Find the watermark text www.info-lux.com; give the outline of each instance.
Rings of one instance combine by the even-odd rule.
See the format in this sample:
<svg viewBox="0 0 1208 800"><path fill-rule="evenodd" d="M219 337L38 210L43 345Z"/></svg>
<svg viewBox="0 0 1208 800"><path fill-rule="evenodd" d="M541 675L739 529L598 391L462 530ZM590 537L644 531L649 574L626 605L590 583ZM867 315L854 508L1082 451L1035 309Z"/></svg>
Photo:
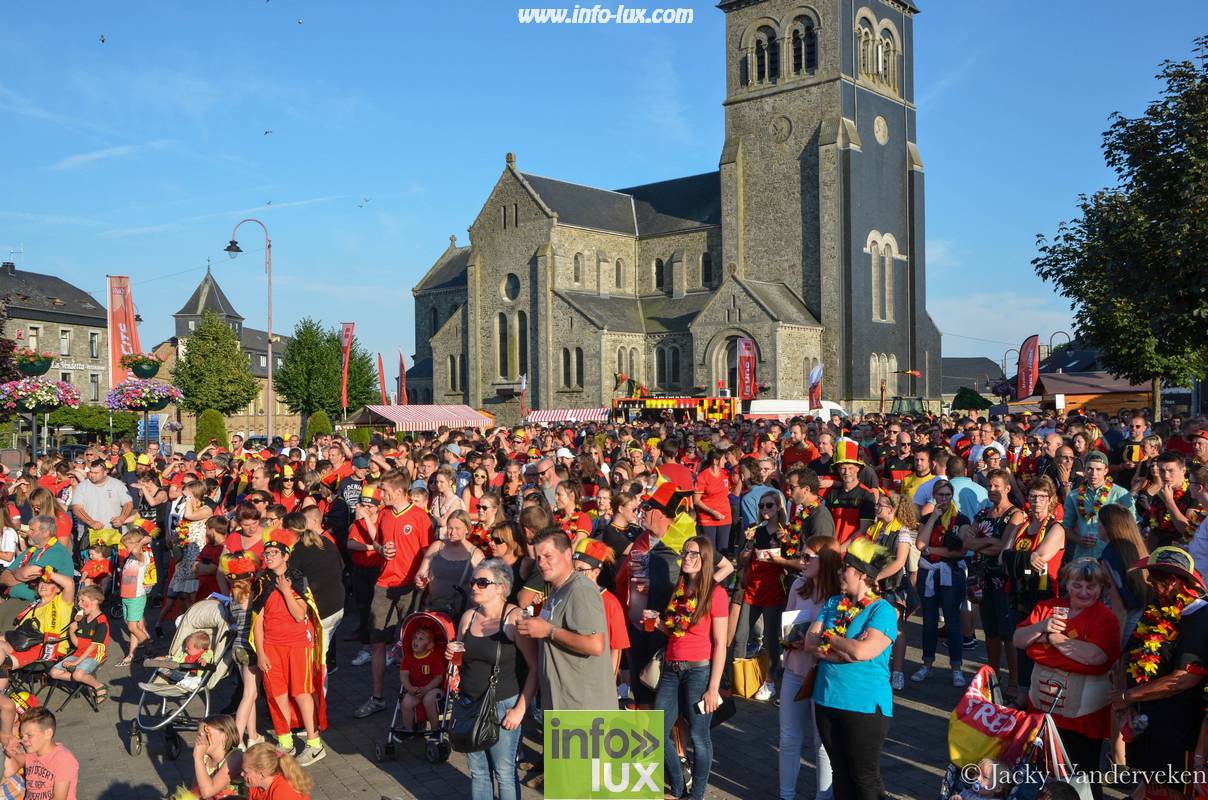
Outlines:
<svg viewBox="0 0 1208 800"><path fill-rule="evenodd" d="M597 4L590 6L575 5L571 7L521 8L517 10L518 20L521 24L578 24L582 25L605 24L640 25L645 24L692 24L694 15L694 8L669 8L629 7L622 4L607 6Z"/></svg>

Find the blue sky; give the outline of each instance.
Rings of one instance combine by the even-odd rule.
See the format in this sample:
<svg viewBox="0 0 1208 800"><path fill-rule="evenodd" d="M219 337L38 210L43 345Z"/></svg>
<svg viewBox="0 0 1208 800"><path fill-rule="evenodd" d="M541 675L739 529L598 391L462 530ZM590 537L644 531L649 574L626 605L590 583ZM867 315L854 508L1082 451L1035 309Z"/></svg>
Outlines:
<svg viewBox="0 0 1208 800"><path fill-rule="evenodd" d="M12 251L23 269L60 275L104 299L105 274L129 274L141 315L144 348L171 335L171 314L187 299L211 259L216 276L250 326L263 327L265 286L258 228L244 226L239 239L249 254L232 261L222 252L235 222L245 215L264 219L273 238L275 329L286 333L304 315L332 324L355 319L361 340L393 365L396 350L413 351L411 288L455 234L465 243L468 227L504 166L504 152L515 151L522 170L608 188L715 170L722 142L723 15L712 3L672 0L697 9L693 24L670 26L522 26L516 22L516 0L417 2L245 2L6 3L0 13L0 117L4 130L0 159L0 258ZM920 147L927 178L928 305L944 337L944 355L1000 355L1030 333L1069 329L1068 304L1033 276L1034 236L1072 214L1077 195L1110 183L1099 145L1111 111L1137 115L1159 90L1154 77L1161 59L1188 57L1194 36L1208 29L1208 3L1166 0L1151 14L1123 2L994 3L977 0L920 1L915 55Z"/></svg>

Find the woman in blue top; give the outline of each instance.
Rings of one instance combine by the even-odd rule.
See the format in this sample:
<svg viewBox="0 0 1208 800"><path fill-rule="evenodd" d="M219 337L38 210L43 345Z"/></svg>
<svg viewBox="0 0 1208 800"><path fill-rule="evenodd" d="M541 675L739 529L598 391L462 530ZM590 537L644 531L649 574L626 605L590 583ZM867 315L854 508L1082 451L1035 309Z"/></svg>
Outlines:
<svg viewBox="0 0 1208 800"><path fill-rule="evenodd" d="M851 543L839 573L840 594L827 600L807 637L806 649L817 654L819 661L813 693L818 732L832 764L834 800L878 800L883 790L878 763L892 712L889 663L892 644L898 633L898 614L891 604L875 595L876 577L893 559L889 551L862 536Z"/></svg>

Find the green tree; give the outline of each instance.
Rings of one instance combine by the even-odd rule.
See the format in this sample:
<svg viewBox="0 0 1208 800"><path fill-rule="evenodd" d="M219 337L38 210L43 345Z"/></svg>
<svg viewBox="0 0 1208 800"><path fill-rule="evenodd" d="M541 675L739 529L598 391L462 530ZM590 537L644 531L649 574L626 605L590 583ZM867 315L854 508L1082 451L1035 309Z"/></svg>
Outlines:
<svg viewBox="0 0 1208 800"><path fill-rule="evenodd" d="M960 387L957 392L952 403L952 410L983 410L988 409L993 405L990 401L983 397L971 388L967 387Z"/></svg>
<svg viewBox="0 0 1208 800"><path fill-rule="evenodd" d="M1208 88L1208 36L1197 38L1192 61L1165 62L1158 77L1166 82L1162 95L1135 120L1116 113L1102 140L1106 163L1116 173L1117 185L1079 198L1080 218L1060 224L1052 240L1037 236L1039 256L1031 263L1039 276L1054 284L1070 302L1080 338L1101 349L1103 366L1114 375L1152 384L1155 417L1160 414L1160 382L1182 383L1205 375L1208 335L1208 271L1203 268L1203 254L1208 251Z"/></svg>
<svg viewBox="0 0 1208 800"><path fill-rule="evenodd" d="M228 440L225 425L224 415L213 409L205 409L197 418L194 447L195 452L200 452L210 443L211 439L217 440L220 445L225 447Z"/></svg>
<svg viewBox="0 0 1208 800"><path fill-rule="evenodd" d="M241 352L238 340L233 330L214 313L206 312L185 345L183 357L177 362L172 371L173 380L184 396L179 406L195 415L212 408L225 417L245 408L259 393L258 384L251 374L247 356Z"/></svg>
<svg viewBox="0 0 1208 800"><path fill-rule="evenodd" d="M333 433L332 425L329 417L324 409L320 409L311 415L310 419L309 432L312 441L318 436ZM301 441L307 441L303 439Z"/></svg>
<svg viewBox="0 0 1208 800"><path fill-rule="evenodd" d="M354 411L368 404L380 402L375 360L361 345L358 339L354 336L350 353L347 384L348 402L348 411ZM340 392L340 382L342 363L342 352L339 329L333 329L328 332L327 345L334 358L335 380L334 390L330 403L326 408L331 418L342 418L343 414Z"/></svg>
<svg viewBox="0 0 1208 800"><path fill-rule="evenodd" d="M84 433L108 438L110 429L110 411L102 406L83 404L77 408L60 407L49 414L48 423L51 427L58 428L70 427ZM114 411L112 415L112 429L114 439L128 438L132 440L137 436L137 426L141 415L133 412L122 412Z"/></svg>
<svg viewBox="0 0 1208 800"><path fill-rule="evenodd" d="M333 403L338 406L340 371L341 363L338 347L334 352L330 346L328 333L315 319L303 318L294 328L291 343L274 375L274 390L291 412L300 414L300 440L306 442L310 416L319 410L330 409Z"/></svg>

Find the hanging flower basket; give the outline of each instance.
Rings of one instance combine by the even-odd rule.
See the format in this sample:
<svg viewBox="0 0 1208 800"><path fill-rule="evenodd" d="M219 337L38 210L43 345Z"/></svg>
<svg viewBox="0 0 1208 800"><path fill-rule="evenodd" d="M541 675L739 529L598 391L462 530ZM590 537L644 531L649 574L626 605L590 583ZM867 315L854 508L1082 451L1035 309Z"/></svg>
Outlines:
<svg viewBox="0 0 1208 800"><path fill-rule="evenodd" d="M15 348L13 354L13 360L16 367L22 374L33 377L42 375L49 371L54 356L49 353L40 353L28 348Z"/></svg>
<svg viewBox="0 0 1208 800"><path fill-rule="evenodd" d="M148 379L155 377L163 362L158 356L148 353L136 353L123 356L120 361L120 365L130 370L139 378Z"/></svg>
<svg viewBox="0 0 1208 800"><path fill-rule="evenodd" d="M183 395L179 389L169 384L155 381L133 378L122 382L111 389L106 398L106 405L111 411L158 411L181 399Z"/></svg>
<svg viewBox="0 0 1208 800"><path fill-rule="evenodd" d="M60 381L49 381L33 377L28 377L20 380L0 384L0 408L10 412L25 413L47 413L63 406L75 408L80 405L81 397L80 392L70 384Z"/></svg>

